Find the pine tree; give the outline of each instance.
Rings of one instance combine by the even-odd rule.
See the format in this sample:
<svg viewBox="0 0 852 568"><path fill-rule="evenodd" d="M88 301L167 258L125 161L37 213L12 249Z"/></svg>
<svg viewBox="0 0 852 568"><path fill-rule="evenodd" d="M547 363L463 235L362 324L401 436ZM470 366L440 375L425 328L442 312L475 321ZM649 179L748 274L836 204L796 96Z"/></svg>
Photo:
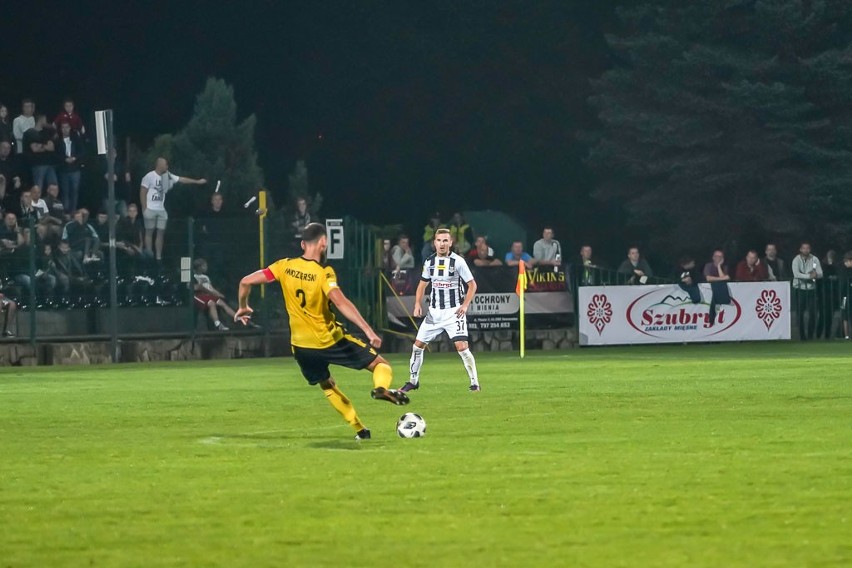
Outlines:
<svg viewBox="0 0 852 568"><path fill-rule="evenodd" d="M163 156L169 159L171 169L181 175L208 178L210 191L214 189L218 179L222 182L220 190L227 202L244 203L263 186L263 173L258 164L254 143L255 137L256 117L252 114L238 124L237 119L237 108L233 88L220 79L209 78L203 90L197 97L193 114L187 125L177 133L158 136L148 154L149 163L153 164L156 157ZM184 194L169 197L181 203L175 208L188 213L193 210L192 203L198 204L198 198L206 199L207 193Z"/></svg>
<svg viewBox="0 0 852 568"><path fill-rule="evenodd" d="M801 238L846 244L852 223L852 4L841 0L758 0L691 2L662 0L617 10L624 31L607 39L619 62L596 81L590 102L598 111L602 128L590 136L592 147L587 161L601 176L596 198L621 202L633 227L652 235L651 245L669 255L688 250L705 251L712 246L744 244L754 246L773 238L792 243Z"/></svg>

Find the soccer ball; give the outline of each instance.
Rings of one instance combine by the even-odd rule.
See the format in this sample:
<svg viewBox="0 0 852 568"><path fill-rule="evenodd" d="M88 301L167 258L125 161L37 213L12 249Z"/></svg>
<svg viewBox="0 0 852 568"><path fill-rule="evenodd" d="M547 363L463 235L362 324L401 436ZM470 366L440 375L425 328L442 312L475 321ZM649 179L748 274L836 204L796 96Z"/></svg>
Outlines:
<svg viewBox="0 0 852 568"><path fill-rule="evenodd" d="M425 436L426 432L426 421L418 414L409 412L400 417L397 424L397 432L400 437L405 438L417 438Z"/></svg>

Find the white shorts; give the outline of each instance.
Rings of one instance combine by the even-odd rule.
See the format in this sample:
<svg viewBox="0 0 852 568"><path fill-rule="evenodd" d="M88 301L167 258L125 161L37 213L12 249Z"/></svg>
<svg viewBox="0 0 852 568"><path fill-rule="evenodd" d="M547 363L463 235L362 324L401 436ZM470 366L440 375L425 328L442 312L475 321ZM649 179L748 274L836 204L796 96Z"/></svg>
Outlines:
<svg viewBox="0 0 852 568"><path fill-rule="evenodd" d="M455 314L458 308L440 309L430 308L417 333L416 339L424 343L430 343L439 337L442 332L446 332L449 338L454 341L468 341L468 333L466 315L459 318Z"/></svg>
<svg viewBox="0 0 852 568"><path fill-rule="evenodd" d="M143 213L144 225L146 229L152 230L157 229L162 230L166 229L168 216L165 210L152 210L147 207Z"/></svg>

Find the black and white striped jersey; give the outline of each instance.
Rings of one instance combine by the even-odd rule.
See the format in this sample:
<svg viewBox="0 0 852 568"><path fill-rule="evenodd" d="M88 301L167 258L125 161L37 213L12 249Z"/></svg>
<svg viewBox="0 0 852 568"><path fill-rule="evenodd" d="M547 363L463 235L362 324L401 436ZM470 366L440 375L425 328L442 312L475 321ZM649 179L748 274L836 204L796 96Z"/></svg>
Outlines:
<svg viewBox="0 0 852 568"><path fill-rule="evenodd" d="M473 276L464 258L457 254L451 252L448 256L440 256L433 254L425 260L420 280L431 283L431 289L429 304L431 308L444 309L455 308L462 304L467 288L467 283L473 280Z"/></svg>

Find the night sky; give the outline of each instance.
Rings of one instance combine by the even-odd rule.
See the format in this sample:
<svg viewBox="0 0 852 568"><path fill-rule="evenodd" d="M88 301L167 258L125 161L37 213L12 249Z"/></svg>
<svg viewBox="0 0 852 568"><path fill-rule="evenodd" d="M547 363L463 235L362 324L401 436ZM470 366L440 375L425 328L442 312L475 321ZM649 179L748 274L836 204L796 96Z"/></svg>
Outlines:
<svg viewBox="0 0 852 568"><path fill-rule="evenodd" d="M297 159L307 159L312 189L325 195L324 216L348 213L374 224L399 222L418 230L431 210L500 209L518 216L535 235L543 223L553 224L565 240L580 239L580 233L595 230L586 196L593 182L582 162L586 150L576 137L579 130L596 126L594 112L586 103L590 81L611 65L603 34L614 21L612 1L534 1L530 2L338 2L330 3L259 1L213 3L196 1L133 3L133 9L93 2L65 3L39 14L31 9L4 26L4 54L0 98L16 117L22 96L34 97L40 110L54 117L65 95L73 96L88 123L95 108L114 108L117 132L146 147L156 134L179 130L189 119L196 96L208 76L221 77L234 87L240 115L258 114L258 152L270 189L286 191L287 174ZM205 172L177 172L199 177Z"/></svg>

